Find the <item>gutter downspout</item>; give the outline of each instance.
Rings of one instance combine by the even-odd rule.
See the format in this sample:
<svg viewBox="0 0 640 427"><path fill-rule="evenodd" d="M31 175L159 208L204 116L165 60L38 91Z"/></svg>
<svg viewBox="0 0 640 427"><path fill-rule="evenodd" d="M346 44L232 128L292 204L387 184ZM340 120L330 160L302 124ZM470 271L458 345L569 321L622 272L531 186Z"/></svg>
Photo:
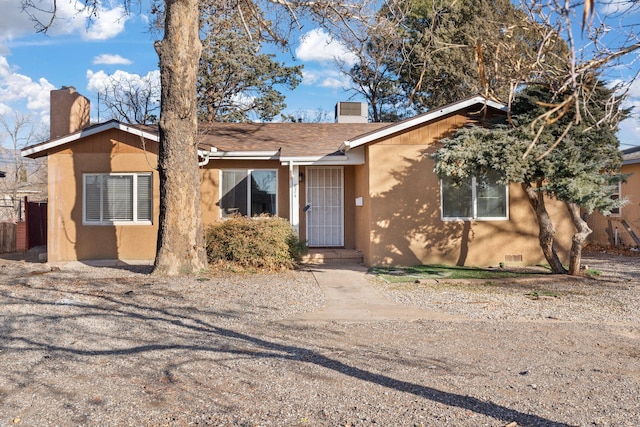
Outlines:
<svg viewBox="0 0 640 427"><path fill-rule="evenodd" d="M203 160L198 162L198 166L200 167L204 167L205 166L209 163L210 159L210 154L218 151L216 147L210 147L210 151L208 152L202 151L201 154L203 158Z"/></svg>

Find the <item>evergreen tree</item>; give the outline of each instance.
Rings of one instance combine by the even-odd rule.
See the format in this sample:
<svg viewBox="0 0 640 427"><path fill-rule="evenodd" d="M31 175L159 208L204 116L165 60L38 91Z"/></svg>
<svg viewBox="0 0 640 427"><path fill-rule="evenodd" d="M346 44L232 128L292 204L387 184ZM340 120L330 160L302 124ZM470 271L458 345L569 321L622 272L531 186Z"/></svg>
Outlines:
<svg viewBox="0 0 640 427"><path fill-rule="evenodd" d="M620 109L620 98L613 106L609 102L614 92L595 79L587 102L582 108L587 112L580 123L573 122L572 107L558 111L552 116L541 118L558 99L549 88L541 85L529 86L519 93L513 105L512 124L487 127L474 127L462 129L450 139L443 141L443 147L434 154L436 161L435 171L441 176L450 176L457 180L473 175L483 175L490 171L496 171L504 184L511 182L520 183L534 209L539 227L540 246L554 273L567 273L557 255L554 245L555 228L545 206L545 197L552 197L565 203L576 230L572 240L569 273L573 275L579 274L582 246L591 231L580 215L581 208L590 213L597 208L605 214L622 202L611 197L623 177L619 172L622 160L616 135L618 121L626 115L624 110L621 114L609 115L608 108Z"/></svg>
<svg viewBox="0 0 640 427"><path fill-rule="evenodd" d="M246 22L252 15L241 13L241 6L226 2L210 2L202 2L202 13L201 26L205 35L200 62L198 81L198 108L200 120L211 122L241 122L256 119L263 121L270 121L286 107L284 95L276 89L276 85L292 90L301 82L302 66L287 66L275 60L272 54L260 53L261 46L266 40L258 22Z"/></svg>

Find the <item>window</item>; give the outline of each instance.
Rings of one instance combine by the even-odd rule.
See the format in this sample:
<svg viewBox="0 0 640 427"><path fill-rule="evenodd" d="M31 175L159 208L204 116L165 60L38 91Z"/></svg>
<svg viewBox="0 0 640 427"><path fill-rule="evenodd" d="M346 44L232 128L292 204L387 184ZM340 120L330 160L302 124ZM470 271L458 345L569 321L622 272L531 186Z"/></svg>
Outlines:
<svg viewBox="0 0 640 427"><path fill-rule="evenodd" d="M152 207L153 197L151 173L146 173L132 174L83 174L83 224L108 225L118 223L139 223L150 224L152 220Z"/></svg>
<svg viewBox="0 0 640 427"><path fill-rule="evenodd" d="M621 183L618 183L617 186L616 191L611 195L611 199L615 200L619 200L620 199L621 191ZM614 217L618 217L621 216L621 208L619 207L615 207L617 208L612 208L609 215Z"/></svg>
<svg viewBox="0 0 640 427"><path fill-rule="evenodd" d="M441 180L441 206L443 219L507 219L508 190L506 185L497 183L497 176L491 173L482 177L471 177L462 182L460 186L454 185L451 179L446 177Z"/></svg>
<svg viewBox="0 0 640 427"><path fill-rule="evenodd" d="M237 214L245 216L258 216L263 214L272 215L277 215L277 172L274 170L223 170L221 173L221 196L219 204L221 211L221 217L226 217Z"/></svg>

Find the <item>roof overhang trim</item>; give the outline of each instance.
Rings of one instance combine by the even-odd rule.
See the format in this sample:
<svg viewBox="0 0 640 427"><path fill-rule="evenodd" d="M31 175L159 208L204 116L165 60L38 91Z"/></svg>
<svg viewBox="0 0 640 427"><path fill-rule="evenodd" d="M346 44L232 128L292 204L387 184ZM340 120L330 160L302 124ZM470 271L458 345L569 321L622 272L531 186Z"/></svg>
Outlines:
<svg viewBox="0 0 640 427"><path fill-rule="evenodd" d="M280 159L282 165L297 165L304 166L323 165L327 166L336 165L359 165L364 164L364 156L363 152L351 152L348 154L339 154L315 156L284 156Z"/></svg>
<svg viewBox="0 0 640 427"><path fill-rule="evenodd" d="M481 96L477 96L460 102L452 104L445 108L434 110L380 129L369 134L350 140L344 141L338 150L347 151L357 147L394 134L420 125L474 105L481 104L503 111L507 111L507 105L490 100Z"/></svg>
<svg viewBox="0 0 640 427"><path fill-rule="evenodd" d="M62 146L68 143L76 141L82 138L97 134L112 129L116 129L157 142L159 141L159 136L116 121L109 121L60 138L54 139L42 144L26 148L21 151L22 157L28 157L38 154L45 153L49 150Z"/></svg>
<svg viewBox="0 0 640 427"><path fill-rule="evenodd" d="M217 151L198 150L198 155L201 157L211 159L223 159L246 160L280 160L280 150L272 151Z"/></svg>

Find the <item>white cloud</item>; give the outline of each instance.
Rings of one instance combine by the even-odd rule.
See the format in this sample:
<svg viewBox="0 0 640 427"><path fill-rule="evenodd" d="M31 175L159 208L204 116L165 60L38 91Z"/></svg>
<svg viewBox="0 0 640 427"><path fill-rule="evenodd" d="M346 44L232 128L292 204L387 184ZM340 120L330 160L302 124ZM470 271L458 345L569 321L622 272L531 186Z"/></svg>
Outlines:
<svg viewBox="0 0 640 427"><path fill-rule="evenodd" d="M314 29L301 36L298 47L296 49L295 54L299 60L325 63L337 61L343 62L348 65L352 65L356 63L356 55L351 52L342 44L334 39L325 31L321 29Z"/></svg>
<svg viewBox="0 0 640 427"><path fill-rule="evenodd" d="M619 124L619 130L618 135L622 148L627 148L631 145L640 145L640 80L636 79L630 83L620 80L612 81L610 86L623 85L621 91L626 91L626 98L622 106L625 108L632 108L630 116Z"/></svg>
<svg viewBox="0 0 640 427"><path fill-rule="evenodd" d="M345 75L341 73L336 69L331 69L325 68L325 69L313 71L311 70L303 70L303 84L310 86L317 86L325 88L340 89L344 89L350 87L351 83L350 79Z"/></svg>
<svg viewBox="0 0 640 427"><path fill-rule="evenodd" d="M47 34L53 36L58 35L79 34L84 40L103 40L115 37L124 30L124 26L128 18L122 5L115 5L106 7L99 3L96 15L92 16L82 0L65 0L56 2L56 18ZM36 33L36 24L27 13L23 12L19 2L14 2L14 7L3 5L3 10L0 16L0 41L12 40L18 37ZM45 11L30 9L30 13L41 22L46 23L50 20L51 14ZM37 4L43 10L47 9L47 1ZM49 5L54 3L49 0Z"/></svg>
<svg viewBox="0 0 640 427"><path fill-rule="evenodd" d="M84 39L91 40L105 40L110 39L118 35L124 30L125 24L128 19L126 12L123 6L117 6L112 9L102 9L98 12L98 16L85 33L81 33Z"/></svg>
<svg viewBox="0 0 640 427"><path fill-rule="evenodd" d="M147 89L156 92L152 97L159 105L160 97L160 74L159 70L153 70L143 76L134 73L130 73L120 70L115 71L113 74L109 75L102 70L95 72L91 70L87 70L86 76L88 81L87 86L88 91L101 93L108 90L111 91L121 89Z"/></svg>
<svg viewBox="0 0 640 427"><path fill-rule="evenodd" d="M303 71L303 84L310 86L317 86L322 88L341 89L348 88L351 84L351 80L340 71L338 63L341 63L349 67L356 63L356 56L343 45L334 39L325 31L321 29L314 29L301 36L298 47L296 49L295 54L298 59L307 62L314 62L319 64L320 68L314 69L307 64Z"/></svg>
<svg viewBox="0 0 640 427"><path fill-rule="evenodd" d="M13 8L7 4L3 4L2 12L0 15L0 40L9 40L29 32L34 32L34 25L32 21L30 21L26 13L22 12L20 2L14 2Z"/></svg>
<svg viewBox="0 0 640 427"><path fill-rule="evenodd" d="M635 3L629 1L613 0L605 0L605 1L598 3L598 9L600 13L604 16L619 16L622 14L628 15L638 11L639 10L635 7Z"/></svg>
<svg viewBox="0 0 640 427"><path fill-rule="evenodd" d="M23 107L32 112L39 115L43 118L49 114L49 92L55 87L44 78L34 81L29 77L18 73L12 68L4 57L0 57L0 109L4 114L15 109L19 109Z"/></svg>
<svg viewBox="0 0 640 427"><path fill-rule="evenodd" d="M93 60L93 64L119 65L131 65L132 61L119 55L113 54L103 54L96 56Z"/></svg>
<svg viewBox="0 0 640 427"><path fill-rule="evenodd" d="M18 68L8 62L11 46L23 46L33 44L56 44L55 35L76 35L85 40L103 40L114 37L122 32L128 19L121 2L104 2L99 4L96 16L90 16L84 5L84 0L57 0L56 19L45 36L36 34L36 25L27 13L23 12L19 1L9 0L0 0L2 11L0 15L0 114L22 111L39 115L42 121L48 125L50 91L56 88L47 79L28 76L18 72ZM43 22L48 22L50 14L32 9L30 13ZM41 0L37 6L43 10L53 4L53 0ZM126 58L120 58L119 64L125 64Z"/></svg>

